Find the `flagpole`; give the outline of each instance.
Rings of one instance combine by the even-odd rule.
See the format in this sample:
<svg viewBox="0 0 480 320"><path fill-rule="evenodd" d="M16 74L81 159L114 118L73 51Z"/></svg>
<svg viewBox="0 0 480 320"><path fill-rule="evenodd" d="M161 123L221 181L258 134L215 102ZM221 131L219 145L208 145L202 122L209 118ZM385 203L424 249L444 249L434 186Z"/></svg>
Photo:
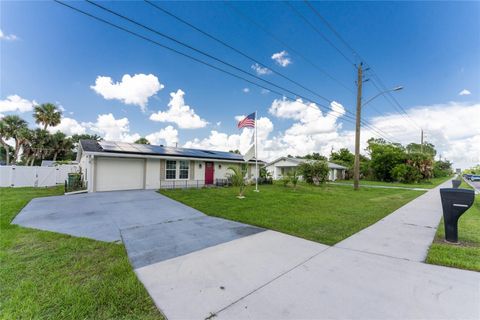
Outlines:
<svg viewBox="0 0 480 320"><path fill-rule="evenodd" d="M256 167L255 165L256 171L256 175L255 173L256 181L256 187L255 191L258 192L259 192L258 187L258 178L259 174L258 167L258 148L257 124L257 111L255 111L255 161Z"/></svg>

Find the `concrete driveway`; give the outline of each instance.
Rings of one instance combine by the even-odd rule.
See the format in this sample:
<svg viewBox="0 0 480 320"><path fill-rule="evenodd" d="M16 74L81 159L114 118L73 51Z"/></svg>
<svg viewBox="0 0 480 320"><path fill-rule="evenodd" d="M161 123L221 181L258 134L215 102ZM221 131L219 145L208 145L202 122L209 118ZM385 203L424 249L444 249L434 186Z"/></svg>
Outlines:
<svg viewBox="0 0 480 320"><path fill-rule="evenodd" d="M276 232L207 216L195 210L152 191L111 192L35 199L24 208L13 222L20 225L109 241L119 241L123 239L136 273L157 306L170 319L346 319L480 319L480 273L430 265L423 262L441 216L441 207L437 188L419 197L380 221L332 247Z"/></svg>
<svg viewBox="0 0 480 320"><path fill-rule="evenodd" d="M107 242L118 242L123 241L133 266L137 268L209 247L215 245L264 231L263 229L235 222L208 216L192 208L170 199L153 191L137 190L139 191L124 191L95 193L39 198L34 199L18 214L12 223L27 227L67 234L79 237L84 237Z"/></svg>

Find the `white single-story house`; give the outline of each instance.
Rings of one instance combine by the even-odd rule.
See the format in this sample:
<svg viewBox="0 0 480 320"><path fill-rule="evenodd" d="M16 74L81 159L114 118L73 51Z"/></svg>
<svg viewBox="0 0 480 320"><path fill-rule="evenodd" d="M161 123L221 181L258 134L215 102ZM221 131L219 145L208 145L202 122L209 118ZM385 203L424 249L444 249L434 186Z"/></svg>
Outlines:
<svg viewBox="0 0 480 320"><path fill-rule="evenodd" d="M281 157L265 165L266 170L270 173L273 179L276 180L280 179L284 176L290 171L294 170L302 163L307 162L312 160L296 158L286 157ZM333 163L327 162L330 169L328 180L333 181L345 178L345 172L347 168L343 166Z"/></svg>
<svg viewBox="0 0 480 320"><path fill-rule="evenodd" d="M231 171L227 167L246 164L241 154L228 152L171 147L118 142L86 140L81 140L78 147L77 160L81 169L88 192L123 190L194 187L213 184L219 179L226 179ZM254 160L250 160L248 163L246 179L254 179L256 175ZM264 163L259 161L259 166Z"/></svg>

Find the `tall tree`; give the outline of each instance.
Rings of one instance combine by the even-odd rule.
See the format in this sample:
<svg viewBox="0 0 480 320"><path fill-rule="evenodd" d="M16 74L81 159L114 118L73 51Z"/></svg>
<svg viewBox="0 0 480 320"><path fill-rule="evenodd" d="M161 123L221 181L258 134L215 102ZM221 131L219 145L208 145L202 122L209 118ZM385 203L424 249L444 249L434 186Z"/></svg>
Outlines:
<svg viewBox="0 0 480 320"><path fill-rule="evenodd" d="M89 134L74 134L72 137L72 141L73 143L77 143L81 140L90 140L101 141L104 139L96 134L91 135Z"/></svg>
<svg viewBox="0 0 480 320"><path fill-rule="evenodd" d="M10 161L10 151L11 153L10 146L7 144L6 140L10 139L8 128L4 120L4 118L3 118L1 119L0 120L0 143L5 153L5 161L6 165L9 165Z"/></svg>
<svg viewBox="0 0 480 320"><path fill-rule="evenodd" d="M5 141L12 138L15 140L15 151L12 163L15 163L21 146L22 140L28 130L28 125L26 121L16 115L10 115L3 117L0 121L0 141L2 145L6 150L10 150L10 146ZM10 163L9 158L9 151L6 154L6 161L8 165Z"/></svg>
<svg viewBox="0 0 480 320"><path fill-rule="evenodd" d="M42 159L45 155L48 150L51 140L51 136L48 131L38 128L33 130L30 138L29 143L28 149L32 151L30 157L27 162L30 161L30 165L33 165L36 159L38 158Z"/></svg>
<svg viewBox="0 0 480 320"><path fill-rule="evenodd" d="M150 144L149 140L144 137L142 137L140 138L133 143L138 144L143 144L150 145Z"/></svg>
<svg viewBox="0 0 480 320"><path fill-rule="evenodd" d="M50 103L46 103L44 104L35 106L34 111L34 116L36 124L43 124L43 129L46 130L48 126L55 126L61 123L61 119L62 113L54 104Z"/></svg>
<svg viewBox="0 0 480 320"><path fill-rule="evenodd" d="M71 151L72 147L73 147L73 143L72 139L66 136L63 132L57 131L56 133L51 136L50 146L51 148L51 152L53 155L52 161L56 161L59 154L64 153Z"/></svg>

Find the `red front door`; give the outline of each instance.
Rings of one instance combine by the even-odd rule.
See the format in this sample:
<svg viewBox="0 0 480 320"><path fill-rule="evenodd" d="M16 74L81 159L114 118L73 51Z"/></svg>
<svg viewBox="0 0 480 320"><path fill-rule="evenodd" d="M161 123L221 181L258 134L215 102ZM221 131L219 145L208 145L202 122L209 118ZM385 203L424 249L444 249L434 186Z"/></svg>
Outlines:
<svg viewBox="0 0 480 320"><path fill-rule="evenodd" d="M214 174L214 163L212 162L205 162L205 184L213 184Z"/></svg>

